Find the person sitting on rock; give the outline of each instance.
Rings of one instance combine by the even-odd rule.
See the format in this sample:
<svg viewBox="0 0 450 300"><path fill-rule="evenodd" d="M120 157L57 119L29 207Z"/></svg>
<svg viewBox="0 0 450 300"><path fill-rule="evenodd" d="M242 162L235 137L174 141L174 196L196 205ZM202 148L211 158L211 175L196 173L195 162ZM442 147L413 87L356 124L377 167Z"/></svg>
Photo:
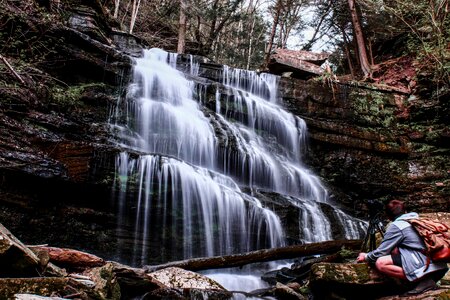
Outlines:
<svg viewBox="0 0 450 300"><path fill-rule="evenodd" d="M436 282L442 278L448 270L447 263L430 262L427 268L427 257L422 253L425 249L425 245L422 239L409 222L405 221L409 219L418 218L418 214L414 212L406 213L405 205L403 201L397 200L390 200L385 207L386 214L389 219L393 221L387 229L382 241L378 248L368 253L360 252L357 258L357 262L364 262L375 263L376 269L385 275L407 281L412 283L412 289L404 294L406 296L419 294L437 288Z"/></svg>

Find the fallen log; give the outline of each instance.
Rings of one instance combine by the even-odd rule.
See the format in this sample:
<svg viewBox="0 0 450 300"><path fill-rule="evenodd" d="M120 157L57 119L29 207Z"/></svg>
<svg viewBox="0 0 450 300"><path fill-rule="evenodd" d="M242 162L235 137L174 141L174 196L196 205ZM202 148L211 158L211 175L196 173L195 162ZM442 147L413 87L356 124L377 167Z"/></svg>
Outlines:
<svg viewBox="0 0 450 300"><path fill-rule="evenodd" d="M293 258L310 255L335 253L344 247L353 250L361 248L362 240L344 240L342 241L330 241L315 243L300 245L296 245L270 249L264 249L241 254L228 255L203 258L196 258L180 261L176 261L154 266L144 266L143 268L148 272L154 272L154 271L170 267L178 267L187 270L195 271L221 268L236 267L252 263L270 261Z"/></svg>

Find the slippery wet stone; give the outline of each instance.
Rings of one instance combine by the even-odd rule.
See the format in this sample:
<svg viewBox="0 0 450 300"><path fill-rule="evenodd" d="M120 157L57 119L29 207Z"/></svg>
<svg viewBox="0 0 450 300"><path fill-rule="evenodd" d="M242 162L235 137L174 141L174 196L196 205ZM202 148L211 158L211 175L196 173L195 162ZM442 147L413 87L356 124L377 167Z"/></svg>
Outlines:
<svg viewBox="0 0 450 300"><path fill-rule="evenodd" d="M51 264L48 264L48 260L44 257L39 257L28 248L1 224L0 225L0 277L29 277L38 276L42 273L52 274L56 276L61 276L65 273L57 267Z"/></svg>
<svg viewBox="0 0 450 300"><path fill-rule="evenodd" d="M83 274L89 277L95 284L94 289L100 295L106 299L120 299L121 295L121 291L119 283L116 276L114 272L114 263L108 262L103 266L89 269Z"/></svg>
<svg viewBox="0 0 450 300"><path fill-rule="evenodd" d="M185 288L208 289L212 289L225 290L220 284L209 278L200 274L193 272L184 270L180 268L172 267L153 272L148 274L148 276L158 281L165 286L171 288L180 288L185 289Z"/></svg>
<svg viewBox="0 0 450 300"><path fill-rule="evenodd" d="M174 267L171 267L147 274L148 276L161 284L162 288L156 290L147 295L158 299L165 299L164 297L169 296L174 299L190 299L198 297L205 297L213 299L227 299L231 298L231 293L227 292L219 283L203 275L189 271Z"/></svg>

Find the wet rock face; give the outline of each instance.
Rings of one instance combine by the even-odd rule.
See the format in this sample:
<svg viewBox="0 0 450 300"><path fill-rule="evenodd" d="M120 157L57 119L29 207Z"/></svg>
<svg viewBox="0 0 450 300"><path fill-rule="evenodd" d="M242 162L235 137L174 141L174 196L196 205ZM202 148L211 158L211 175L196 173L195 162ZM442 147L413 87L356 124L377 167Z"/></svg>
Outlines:
<svg viewBox="0 0 450 300"><path fill-rule="evenodd" d="M108 23L94 1L80 2L78 7L72 3L61 2L57 9L41 8L35 1L27 0L10 7L8 2L1 2L0 19L7 20L9 38L18 40L25 31L25 38L35 41L37 46L20 50L20 57L15 56L19 50L9 44L2 53L19 73L25 83L19 84L16 78L1 65L2 76L1 83L5 88L0 89L0 197L1 207L0 218L5 225L13 229L22 240L29 244L42 244L44 238L53 245L71 245L75 248L99 249L101 255L115 247L110 233L116 229L112 221L113 215L109 209L110 183L108 179L114 167L114 158L117 151L112 145L107 124L109 109L123 91L119 83L126 79L131 66L130 58L108 43ZM76 26L67 20L72 17L77 18ZM46 46L45 51L41 51L41 45Z"/></svg>
<svg viewBox="0 0 450 300"><path fill-rule="evenodd" d="M323 177L332 191L332 198L352 208L364 208L363 201L367 199L397 197L407 200L410 209L421 211L434 211L444 208L449 210L448 198L450 191L450 163L447 158L450 153L447 138L449 120L442 119L442 100L430 100L368 85L357 86L348 84L313 82L282 78L280 90L284 103L289 110L305 119L308 125L311 151L306 152L306 160ZM431 101L436 105L428 105Z"/></svg>

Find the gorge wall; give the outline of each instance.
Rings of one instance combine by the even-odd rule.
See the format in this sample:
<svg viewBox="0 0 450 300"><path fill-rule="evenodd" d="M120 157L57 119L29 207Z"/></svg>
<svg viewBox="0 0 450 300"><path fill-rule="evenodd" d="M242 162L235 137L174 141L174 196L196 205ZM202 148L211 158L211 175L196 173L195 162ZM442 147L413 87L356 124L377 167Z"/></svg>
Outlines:
<svg viewBox="0 0 450 300"><path fill-rule="evenodd" d="M445 97L435 99L429 90L437 87L420 86L413 92L400 91L389 87L364 83L343 83L328 81L303 81L282 79L281 91L289 109L304 118L308 125L312 151L308 152L309 161L330 185L336 193L337 201L342 202L359 210L364 207L363 201L369 199L385 199L391 197L397 197L407 201L410 208L419 211L447 210L449 206L449 155L450 135L448 114L449 104Z"/></svg>
<svg viewBox="0 0 450 300"><path fill-rule="evenodd" d="M115 179L115 156L120 151L107 124L110 113L119 98L124 96L126 85L130 78L131 61L128 55L137 55L144 46L138 38L110 29L114 26L96 1L62 2L61 10L51 11L29 0L2 8L0 18L6 26L1 35L11 43L2 54L20 74L23 84L1 63L0 68L2 75L0 93L0 186L0 221L26 243L48 243L55 246L70 247L87 250L95 249L96 254L113 259L111 249L116 248L114 206L110 203L111 187ZM432 90L418 89L412 94L384 89L366 84L341 83L327 80L305 81L283 77L280 82L280 90L286 109L306 120L309 130L310 150L305 153L307 162L325 182L332 193L332 200L353 213L365 217L365 199L382 199L393 196L407 200L411 207L420 211L449 211L450 155L449 103L442 98L434 100ZM204 59L200 65L200 71L210 82L211 90L208 94L212 101L219 78L214 77L219 65ZM13 45L25 32L29 40L38 42ZM182 55L180 63L185 63L190 59Z"/></svg>

